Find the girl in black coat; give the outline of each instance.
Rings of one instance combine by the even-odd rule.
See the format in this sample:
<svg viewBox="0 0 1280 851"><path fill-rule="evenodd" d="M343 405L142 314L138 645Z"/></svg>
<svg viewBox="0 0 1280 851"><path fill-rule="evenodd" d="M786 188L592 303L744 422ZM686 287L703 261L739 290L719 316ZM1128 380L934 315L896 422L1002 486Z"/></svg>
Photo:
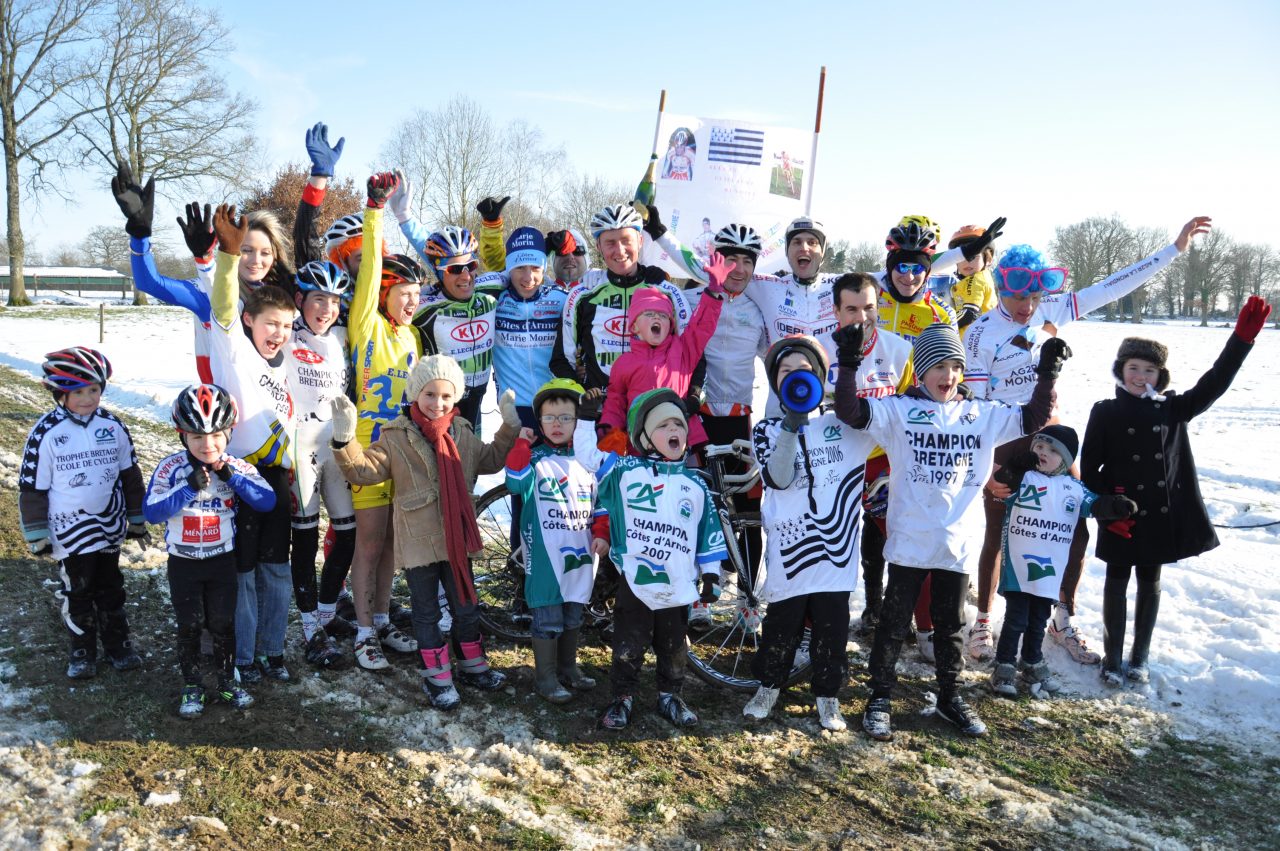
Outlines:
<svg viewBox="0 0 1280 851"><path fill-rule="evenodd" d="M1206 552L1219 544L1203 503L1187 433L1187 422L1207 409L1227 391L1271 310L1261 298L1252 296L1241 311L1235 329L1213 367L1186 393L1164 392L1169 382L1166 346L1140 337L1122 340L1113 369L1118 384L1114 398L1097 402L1091 411L1081 455L1082 481L1096 494L1123 494L1136 502L1139 509L1134 518L1112 522L1102 530L1095 551L1107 568L1103 602L1104 648L1102 676L1106 685L1121 685L1121 661L1127 615L1126 599L1131 567L1138 576L1134 636L1127 676L1138 683L1148 681L1147 657L1159 605L1161 565Z"/></svg>

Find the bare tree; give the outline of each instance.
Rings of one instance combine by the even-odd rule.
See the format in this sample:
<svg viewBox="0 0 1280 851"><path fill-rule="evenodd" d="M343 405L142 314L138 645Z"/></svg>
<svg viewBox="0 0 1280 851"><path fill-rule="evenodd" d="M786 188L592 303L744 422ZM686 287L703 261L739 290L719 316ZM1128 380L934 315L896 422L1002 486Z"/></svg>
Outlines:
<svg viewBox="0 0 1280 851"><path fill-rule="evenodd" d="M590 221L593 215L606 205L628 202L634 195L634 188L618 182L611 182L597 175L582 175L566 180L561 186L559 203L555 207L553 218L555 230L575 228L588 240L592 265L598 268L603 265L593 240L590 239Z"/></svg>
<svg viewBox="0 0 1280 851"><path fill-rule="evenodd" d="M1070 270L1070 283L1077 289L1096 283L1127 265L1132 254L1133 232L1117 214L1107 218L1092 217L1076 224L1056 228L1054 238L1050 245L1050 254L1060 263ZM1108 321L1115 319L1115 305L1110 303L1106 308Z"/></svg>
<svg viewBox="0 0 1280 851"><path fill-rule="evenodd" d="M98 225L90 229L80 244L79 249L84 261L90 264L109 267L128 274L130 267L130 247L128 234L119 226Z"/></svg>
<svg viewBox="0 0 1280 851"><path fill-rule="evenodd" d="M852 244L846 239L836 239L827 243L820 269L821 272L830 273L842 273L848 271L848 262Z"/></svg>
<svg viewBox="0 0 1280 851"><path fill-rule="evenodd" d="M1255 244L1237 244L1231 255L1228 291L1231 303L1232 312L1238 313L1248 295L1260 295L1270 290L1272 285L1280 275L1280 261L1274 249L1267 245Z"/></svg>
<svg viewBox="0 0 1280 851"><path fill-rule="evenodd" d="M1197 243L1192 243L1186 254L1186 286L1200 307L1201 327L1205 327L1221 293L1226 287L1230 274L1233 244L1223 231L1215 229Z"/></svg>
<svg viewBox="0 0 1280 851"><path fill-rule="evenodd" d="M873 273L884 270L886 253L883 247L875 243L863 241L851 248L847 260L847 271Z"/></svg>
<svg viewBox="0 0 1280 851"><path fill-rule="evenodd" d="M1169 236L1166 230L1153 227L1138 227L1131 230L1130 258L1127 263L1135 263L1153 254L1161 248L1169 244ZM1143 320L1143 315L1146 304L1152 294L1157 294L1168 275L1165 269L1120 302L1121 312L1129 312L1132 322L1140 324Z"/></svg>
<svg viewBox="0 0 1280 851"><path fill-rule="evenodd" d="M138 182L153 176L171 198L208 189L211 183L245 189L258 166L256 141L251 132L256 103L228 90L224 77L214 69L218 60L230 52L231 37L215 13L181 0L116 0L113 15L99 26L100 48L94 59L98 72L80 99L83 113L75 125L81 154L99 162L105 173L114 174L117 162L127 163Z"/></svg>
<svg viewBox="0 0 1280 851"><path fill-rule="evenodd" d="M59 112L59 106L69 92L89 79L90 71L83 59L84 44L94 37L90 23L102 0L0 0L0 121L2 125L7 199L7 252L10 263L9 306L28 305L23 272L26 251L20 218L21 202L20 170L28 166L30 184L37 187L46 183L46 168L55 160L54 149L83 114L74 110ZM85 106L84 113L95 107Z"/></svg>

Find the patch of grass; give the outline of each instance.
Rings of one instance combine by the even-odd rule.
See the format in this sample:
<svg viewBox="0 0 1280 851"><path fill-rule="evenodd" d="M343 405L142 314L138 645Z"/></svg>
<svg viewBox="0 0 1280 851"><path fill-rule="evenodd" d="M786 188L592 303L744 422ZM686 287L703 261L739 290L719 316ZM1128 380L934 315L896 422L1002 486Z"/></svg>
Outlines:
<svg viewBox="0 0 1280 851"><path fill-rule="evenodd" d="M82 811L78 817L78 821L82 823L86 822L100 814L109 813L128 808L130 805L128 801L122 798L105 798L94 803L89 807Z"/></svg>
<svg viewBox="0 0 1280 851"><path fill-rule="evenodd" d="M515 827L507 836L503 837L503 845L523 851L557 851L566 847L564 843L555 837L543 831L524 827Z"/></svg>

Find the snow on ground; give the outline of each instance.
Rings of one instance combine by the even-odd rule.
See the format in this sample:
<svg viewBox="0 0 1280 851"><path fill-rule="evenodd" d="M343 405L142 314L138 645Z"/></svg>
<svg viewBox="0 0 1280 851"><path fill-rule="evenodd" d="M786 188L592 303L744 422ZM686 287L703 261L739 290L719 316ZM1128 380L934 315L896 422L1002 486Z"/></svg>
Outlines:
<svg viewBox="0 0 1280 851"><path fill-rule="evenodd" d="M1280 739L1280 714L1268 710L1280 688L1280 648L1267 640L1270 625L1280 619L1280 572L1273 569L1280 552L1280 525L1261 525L1280 520L1280 386L1270 374L1280 352L1280 334L1268 328L1225 398L1191 424L1192 444L1202 479L1202 489L1214 521L1230 528L1219 529L1222 547L1164 570L1164 596L1151 654L1152 683L1149 687L1111 692L1100 687L1096 669L1077 666L1057 647L1048 648L1049 661L1078 694L1120 704L1136 704L1170 714L1186 737L1219 730L1248 738L1272 750ZM0 313L0 362L37 376L44 352L76 343L102 348L112 361L116 375L106 397L108 404L166 422L169 403L181 387L195 379L190 318L181 308L108 308L105 341L99 345L96 310L70 309L64 317L47 310ZM1227 325L1203 328L1187 322L1149 322L1142 325L1085 321L1065 327L1062 334L1075 351L1058 386L1063 420L1082 434L1093 402L1113 395L1111 364L1120 339L1132 335L1155 337L1169 345L1173 388L1188 388L1216 357L1231 331ZM1101 644L1102 563L1091 558L1079 588L1077 621L1096 648ZM497 429L496 392L491 388L485 403L484 432L490 435ZM971 519L976 551L982 533L980 512ZM995 619L998 624L1003 605L997 601Z"/></svg>

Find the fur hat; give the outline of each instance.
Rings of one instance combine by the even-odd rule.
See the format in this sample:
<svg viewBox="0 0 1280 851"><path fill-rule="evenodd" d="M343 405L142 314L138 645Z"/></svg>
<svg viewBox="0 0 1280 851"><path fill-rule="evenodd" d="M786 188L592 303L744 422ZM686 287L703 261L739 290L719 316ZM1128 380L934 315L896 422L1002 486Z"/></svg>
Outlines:
<svg viewBox="0 0 1280 851"><path fill-rule="evenodd" d="M440 379L450 381L455 386L455 402L461 399L466 390L464 373L457 361L446 355L432 355L421 359L416 363L406 383L406 391L409 402L413 403L428 383L433 380Z"/></svg>
<svg viewBox="0 0 1280 851"><path fill-rule="evenodd" d="M1155 390L1162 391L1168 387L1170 380L1170 374L1166 366L1168 354L1168 347L1157 341L1145 338L1127 337L1120 344L1113 367L1113 374L1118 382L1123 382L1123 364L1130 359L1140 359L1150 362L1158 368L1159 375Z"/></svg>
<svg viewBox="0 0 1280 851"><path fill-rule="evenodd" d="M1034 435L1033 440L1042 440L1051 445L1058 454L1062 457L1063 465L1062 469L1055 472L1063 472L1072 465L1078 453L1079 447L1079 439L1076 431L1068 426L1060 424L1056 424L1045 427Z"/></svg>
<svg viewBox="0 0 1280 851"><path fill-rule="evenodd" d="M778 389L776 380L778 364L787 355L797 353L804 355L809 362L810 367L820 380L826 381L829 371L829 358L825 349L816 338L805 335L790 335L780 339L772 345L766 354L764 364L769 387L776 393Z"/></svg>
<svg viewBox="0 0 1280 851"><path fill-rule="evenodd" d="M935 322L924 329L913 342L913 361L915 374L921 379L931 367L945 360L959 360L963 368L965 364L965 355L958 333L954 327L945 322Z"/></svg>

